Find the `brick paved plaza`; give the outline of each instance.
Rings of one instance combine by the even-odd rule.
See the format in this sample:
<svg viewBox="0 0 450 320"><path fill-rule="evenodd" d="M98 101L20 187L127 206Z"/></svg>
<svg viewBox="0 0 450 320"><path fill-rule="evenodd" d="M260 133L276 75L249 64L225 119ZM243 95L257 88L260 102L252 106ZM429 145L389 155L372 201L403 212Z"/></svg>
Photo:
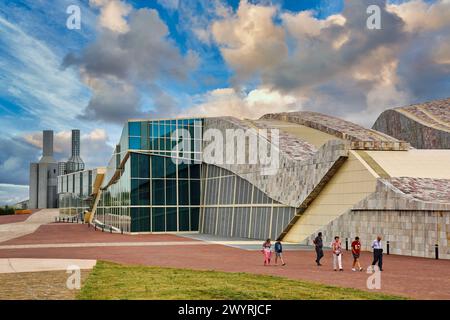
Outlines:
<svg viewBox="0 0 450 320"><path fill-rule="evenodd" d="M41 225L35 232L0 243L0 259L11 258L93 259L110 261L127 264L138 264L156 266L165 266L206 270L217 270L231 272L243 272L276 275L293 279L301 279L320 283L367 290L366 283L368 275L364 272L351 272L351 252L345 253L343 259L345 271L336 273L331 269L331 253L326 250L322 268L314 264L314 252L307 248L298 246L298 250L293 250L292 245L285 253L287 267L275 266L264 267L261 253L257 250L247 250L244 242L241 248L231 247L229 242L218 241L214 243L181 236L167 234L161 235L138 235L134 236L108 233L93 229L85 224L51 223ZM391 255L385 257L381 292L421 299L450 299L450 261ZM371 252L363 252L361 260L363 266L368 266L371 261Z"/></svg>

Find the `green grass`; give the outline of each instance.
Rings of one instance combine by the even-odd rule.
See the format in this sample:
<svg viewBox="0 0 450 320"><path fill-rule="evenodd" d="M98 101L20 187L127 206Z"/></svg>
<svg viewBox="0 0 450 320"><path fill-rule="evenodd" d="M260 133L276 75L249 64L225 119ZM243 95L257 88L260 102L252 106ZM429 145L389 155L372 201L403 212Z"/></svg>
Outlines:
<svg viewBox="0 0 450 320"><path fill-rule="evenodd" d="M169 300L186 299L194 300L211 299L237 300L248 299L357 299L374 299L378 300L391 299L405 299L403 297L367 292L361 290L324 285L272 276L256 275L245 273L231 273L212 271L198 271L194 270L156 267L122 265L99 260L76 298L81 299L165 299Z"/></svg>

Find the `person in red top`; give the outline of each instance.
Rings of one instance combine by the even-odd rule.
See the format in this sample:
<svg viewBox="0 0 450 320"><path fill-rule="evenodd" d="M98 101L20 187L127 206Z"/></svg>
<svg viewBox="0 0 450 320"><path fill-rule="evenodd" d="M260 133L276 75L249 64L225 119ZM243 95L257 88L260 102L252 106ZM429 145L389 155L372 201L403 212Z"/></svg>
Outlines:
<svg viewBox="0 0 450 320"><path fill-rule="evenodd" d="M361 248L361 244L359 240L359 237L355 237L355 239L352 243L351 245L353 258L354 258L352 269L352 271L356 271L356 264L358 267L359 271L363 271L363 270L360 264L359 260Z"/></svg>

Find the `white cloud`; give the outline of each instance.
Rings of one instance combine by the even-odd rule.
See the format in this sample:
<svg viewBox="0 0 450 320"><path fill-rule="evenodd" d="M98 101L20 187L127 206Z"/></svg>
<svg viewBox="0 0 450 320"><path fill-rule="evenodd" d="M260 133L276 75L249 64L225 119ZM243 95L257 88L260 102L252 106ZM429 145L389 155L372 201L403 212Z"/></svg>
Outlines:
<svg viewBox="0 0 450 320"><path fill-rule="evenodd" d="M195 106L186 111L186 115L193 116L233 116L239 118L248 118L253 119L258 118L267 113L298 110L300 107L298 104L298 99L292 96L287 95L283 95L276 91L272 91L263 88L250 91L248 94L236 92L234 88L223 88L213 90L197 97Z"/></svg>
<svg viewBox="0 0 450 320"><path fill-rule="evenodd" d="M277 64L287 56L288 52L285 36L285 30L281 27L274 24L273 19L277 11L275 7L253 5L244 0L240 4L236 14L217 21L212 24L212 33L226 62L232 67L243 80L248 80L252 75L261 73L268 68L272 69L277 68Z"/></svg>
<svg viewBox="0 0 450 320"><path fill-rule="evenodd" d="M158 3L165 8L169 10L174 10L178 9L179 5L179 0L157 0Z"/></svg>
<svg viewBox="0 0 450 320"><path fill-rule="evenodd" d="M428 3L422 0L414 0L401 3L402 4L391 4L387 7L389 11L395 13L405 21L405 29L410 32L430 31L437 30L445 26L450 26L450 1L446 0L438 0L433 3Z"/></svg>
<svg viewBox="0 0 450 320"><path fill-rule="evenodd" d="M61 59L45 43L30 36L18 26L6 20L0 14L0 26L1 30L0 46L12 58L0 60L0 94L9 99L16 101L26 114L38 120L40 125L44 127L57 128L63 127L66 122L74 120L81 111L81 107L87 103L89 94L88 90L81 84L76 73L71 70L60 70ZM6 127L15 128L9 122L1 118L0 125Z"/></svg>
<svg viewBox="0 0 450 320"><path fill-rule="evenodd" d="M0 206L8 205L9 206L15 205L17 203L24 200L28 199L29 195L29 190L28 186L22 185L6 184L0 183Z"/></svg>
<svg viewBox="0 0 450 320"><path fill-rule="evenodd" d="M132 11L132 7L128 4L122 1L118 0L90 0L90 6L100 7L100 13L99 22L100 26L108 29L112 31L120 33L124 33L128 31L129 27L126 18L131 11Z"/></svg>

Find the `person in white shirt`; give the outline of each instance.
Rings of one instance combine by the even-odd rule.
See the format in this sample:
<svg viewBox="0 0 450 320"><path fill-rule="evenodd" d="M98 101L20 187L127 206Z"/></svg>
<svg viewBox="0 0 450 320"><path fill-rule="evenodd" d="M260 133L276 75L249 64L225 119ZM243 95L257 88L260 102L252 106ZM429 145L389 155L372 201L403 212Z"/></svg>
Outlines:
<svg viewBox="0 0 450 320"><path fill-rule="evenodd" d="M377 236L377 239L373 241L372 245L374 260L373 258L372 266L374 266L378 263L379 270L383 272L382 265L383 251L382 244L381 242L382 238L381 236Z"/></svg>
<svg viewBox="0 0 450 320"><path fill-rule="evenodd" d="M334 271L337 271L337 264L339 267L339 271L343 271L342 262L342 246L338 236L335 236L334 240L331 244L331 246L333 254L333 265Z"/></svg>

